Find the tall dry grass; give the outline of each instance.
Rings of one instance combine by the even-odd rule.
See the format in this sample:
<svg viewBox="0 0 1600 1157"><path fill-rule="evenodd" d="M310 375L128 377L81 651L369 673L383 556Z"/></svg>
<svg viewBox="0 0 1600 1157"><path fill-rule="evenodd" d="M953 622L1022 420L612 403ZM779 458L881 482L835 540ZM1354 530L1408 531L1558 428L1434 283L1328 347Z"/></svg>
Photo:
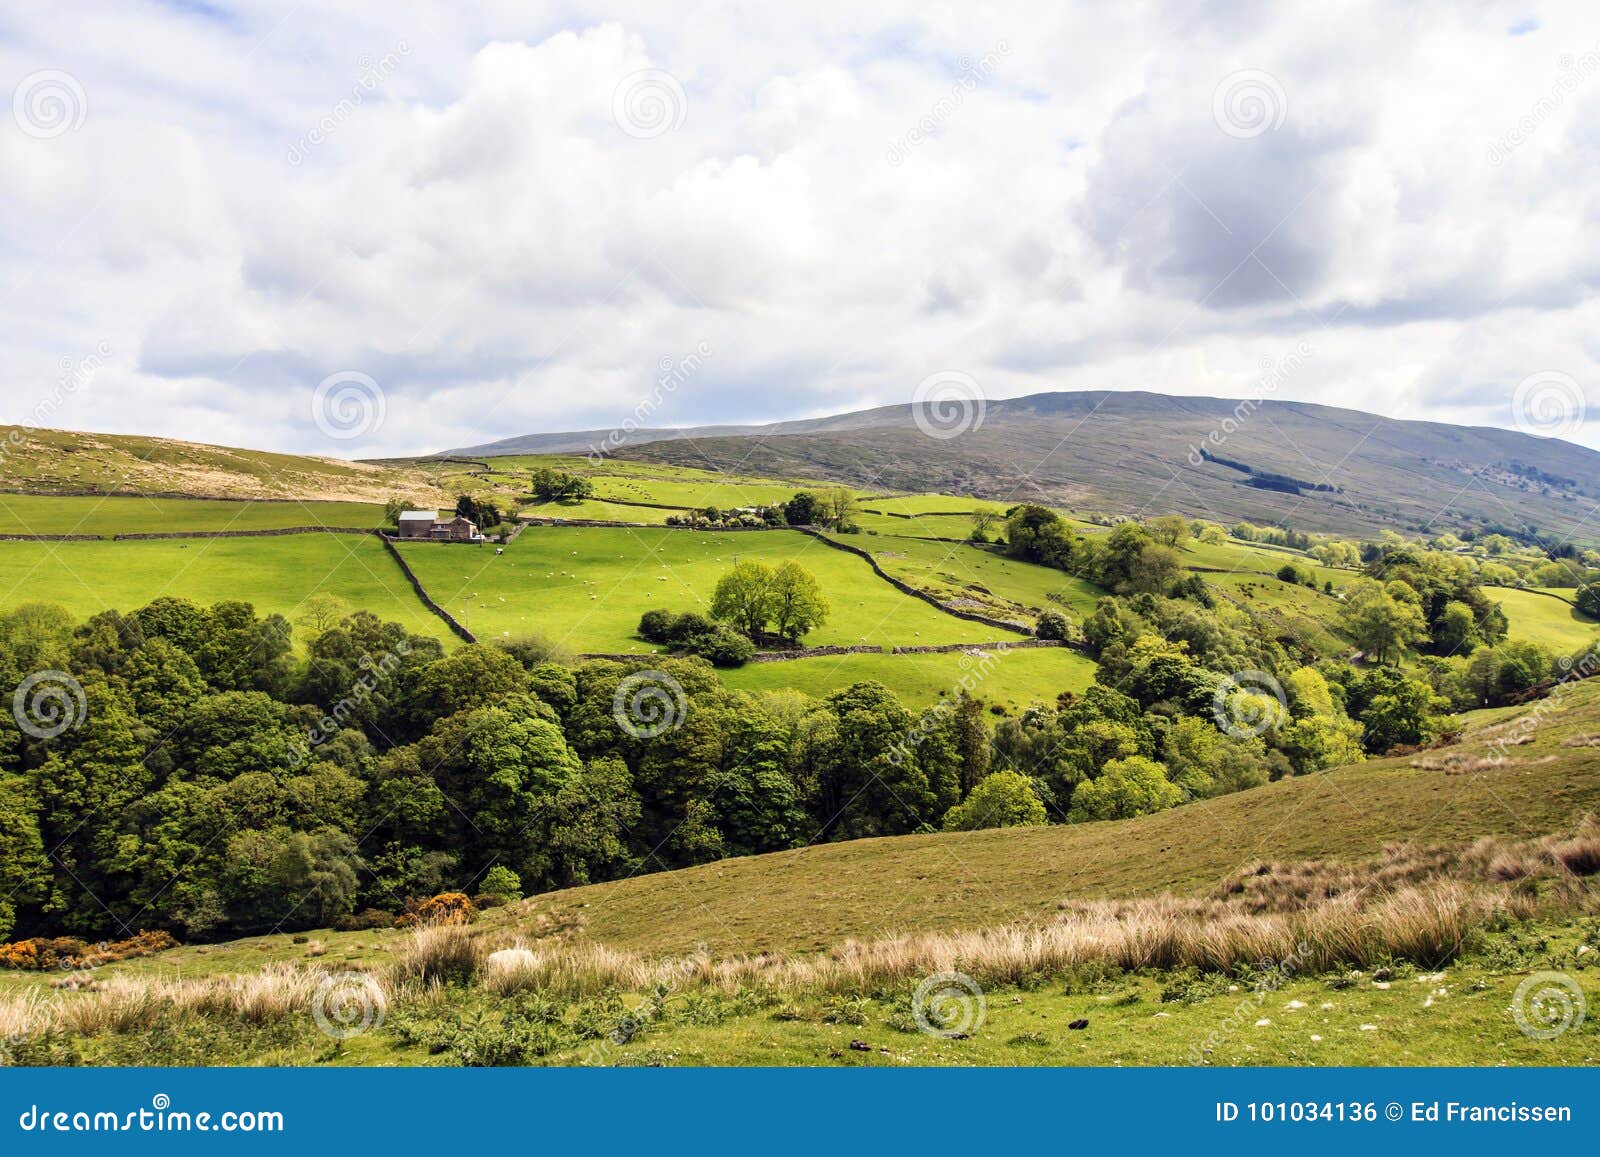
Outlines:
<svg viewBox="0 0 1600 1157"><path fill-rule="evenodd" d="M476 980L498 995L532 990L567 999L659 987L733 990L755 984L786 992L823 994L885 990L939 972L958 971L992 985L1089 968L1234 971L1265 966L1310 973L1404 959L1433 970L1457 958L1472 930L1498 913L1519 920L1543 912L1590 913L1600 910L1600 892L1590 879L1600 828L1591 818L1570 833L1527 841L1488 839L1449 849L1396 844L1370 865L1307 862L1259 865L1224 882L1211 896L1068 902L1046 923L846 941L828 952L808 955L751 954L714 957L703 952L667 960L618 950L561 931L533 943L492 943L489 935L460 924L423 925L406 937L387 973L373 975L386 1000L443 1000L445 983ZM0 1001L0 1039L32 1036L52 1027L81 1035L147 1028L173 1008L258 1023L307 1013L329 969L302 963L277 963L255 974L183 979L110 978L78 993L29 992ZM1529 889L1529 877L1544 878L1547 888Z"/></svg>
<svg viewBox="0 0 1600 1157"><path fill-rule="evenodd" d="M702 954L662 961L588 942L533 947L517 944L488 956L481 978L496 993L532 990L580 998L609 990L646 990L656 986L736 988L754 983L782 990L836 992L878 990L938 972L959 971L989 983L1007 983L1094 966L1127 970L1192 968L1228 972L1269 962L1303 971L1366 966L1401 957L1434 969L1457 957L1471 928L1503 905L1504 896L1447 882L1361 898L1353 894L1316 903L1298 912L1241 912L1220 901L1164 897L1144 900L1084 902L1063 910L1051 923L849 941L828 952L810 956L750 955L715 958Z"/></svg>
<svg viewBox="0 0 1600 1157"><path fill-rule="evenodd" d="M417 926L399 948L394 967L395 978L402 981L432 982L469 979L476 974L482 962L485 951L484 941L466 925L458 923L435 923Z"/></svg>

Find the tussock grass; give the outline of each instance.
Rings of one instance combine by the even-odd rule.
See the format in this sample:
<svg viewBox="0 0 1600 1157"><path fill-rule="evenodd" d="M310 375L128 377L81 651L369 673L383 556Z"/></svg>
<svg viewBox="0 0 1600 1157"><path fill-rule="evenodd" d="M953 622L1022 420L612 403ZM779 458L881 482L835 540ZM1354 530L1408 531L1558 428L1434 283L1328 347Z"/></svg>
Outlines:
<svg viewBox="0 0 1600 1157"><path fill-rule="evenodd" d="M395 979L428 982L468 979L475 975L484 959L485 947L483 940L466 925L455 923L424 924L413 930L397 951L394 969Z"/></svg>
<svg viewBox="0 0 1600 1157"><path fill-rule="evenodd" d="M1493 920L1600 911L1600 894L1583 871L1600 848L1600 826L1588 818L1576 830L1537 840L1482 839L1458 847L1391 846L1374 864L1306 863L1262 864L1230 879L1208 896L1065 902L1048 921L850 940L822 953L651 956L598 944L576 927L550 925L543 940L495 942L492 934L456 923L417 926L397 948L392 968L373 977L386 1001L438 1002L449 984L476 982L498 996L529 992L576 1000L618 992L763 989L794 996L880 993L940 972L962 972L987 985L1019 984L1050 976L1098 971L1190 970L1241 975L1270 969L1316 974L1407 961L1432 971L1457 959L1475 929ZM113 977L70 992L29 992L0 1002L0 1038L20 1039L54 1029L82 1035L146 1030L174 1010L261 1024L308 1014L330 969L300 962L277 962L256 972L187 979Z"/></svg>
<svg viewBox="0 0 1600 1157"><path fill-rule="evenodd" d="M518 944L488 957L482 983L497 994L532 990L578 998L608 991L707 986L732 991L753 984L788 992L833 993L878 991L938 972L959 971L989 983L1006 983L1093 967L1127 970L1195 968L1206 971L1235 971L1277 961L1301 971L1370 966L1385 960L1408 959L1433 969L1457 957L1471 928L1505 905L1501 893L1444 881L1429 886L1323 900L1296 912L1245 912L1223 901L1165 897L1133 901L1099 901L1074 904L1043 926L1016 925L952 933L930 933L847 942L828 952L807 956L760 954L716 958L703 954L660 960L584 941L531 948Z"/></svg>

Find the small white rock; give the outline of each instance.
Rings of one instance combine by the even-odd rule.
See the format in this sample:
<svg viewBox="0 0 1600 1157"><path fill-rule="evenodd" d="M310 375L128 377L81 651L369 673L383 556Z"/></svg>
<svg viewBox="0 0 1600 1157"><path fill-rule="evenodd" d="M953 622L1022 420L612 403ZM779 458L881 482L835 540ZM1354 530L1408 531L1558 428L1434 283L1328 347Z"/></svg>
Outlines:
<svg viewBox="0 0 1600 1157"><path fill-rule="evenodd" d="M1319 1043L1324 1039L1319 1035L1311 1035L1309 1039L1314 1043Z"/></svg>
<svg viewBox="0 0 1600 1157"><path fill-rule="evenodd" d="M1359 1031L1367 1032L1376 1031L1378 1026L1370 1024L1363 1024L1359 1026Z"/></svg>
<svg viewBox="0 0 1600 1157"><path fill-rule="evenodd" d="M1267 1018L1260 1018L1255 1023L1255 1027L1266 1027L1271 1025L1271 1020Z"/></svg>
<svg viewBox="0 0 1600 1157"><path fill-rule="evenodd" d="M1286 1010L1299 1010L1307 1007L1305 1002L1297 1000L1291 1000L1284 1006Z"/></svg>

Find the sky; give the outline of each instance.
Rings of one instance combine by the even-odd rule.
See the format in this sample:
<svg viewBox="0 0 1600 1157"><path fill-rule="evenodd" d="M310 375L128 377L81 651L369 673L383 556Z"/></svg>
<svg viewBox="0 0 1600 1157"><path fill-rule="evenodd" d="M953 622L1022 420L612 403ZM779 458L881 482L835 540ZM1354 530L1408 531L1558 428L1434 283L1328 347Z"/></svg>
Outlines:
<svg viewBox="0 0 1600 1157"><path fill-rule="evenodd" d="M169 3L10 0L0 13L0 242L0 422L169 437L343 457L420 453L539 431L781 420L915 400L928 383L956 380L987 398L1100 388L1317 401L1390 415L1516 428L1600 447L1600 303L1600 9L1591 3L895 3L657 4Z"/></svg>

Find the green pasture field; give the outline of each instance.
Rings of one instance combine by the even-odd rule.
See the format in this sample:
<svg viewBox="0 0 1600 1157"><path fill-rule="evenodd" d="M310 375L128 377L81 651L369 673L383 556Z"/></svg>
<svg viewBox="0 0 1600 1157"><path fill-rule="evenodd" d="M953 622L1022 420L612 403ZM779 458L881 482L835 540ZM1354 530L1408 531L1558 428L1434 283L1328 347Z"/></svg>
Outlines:
<svg viewBox="0 0 1600 1157"><path fill-rule="evenodd" d="M1205 573L1201 577L1239 606L1262 616L1274 636L1292 640L1314 649L1320 657L1339 657L1353 650L1353 644L1338 633L1335 627L1343 604L1330 595L1255 572L1246 571L1223 574Z"/></svg>
<svg viewBox="0 0 1600 1157"><path fill-rule="evenodd" d="M590 478L595 497L611 501L662 504L682 509L714 507L723 509L746 506L761 506L788 502L803 485L765 480L721 478L713 480L675 480L597 475Z"/></svg>
<svg viewBox="0 0 1600 1157"><path fill-rule="evenodd" d="M1594 638L1600 631L1600 623L1583 615L1568 603L1556 597L1535 591L1504 588L1484 588L1488 597L1500 604L1509 621L1509 638L1527 640L1545 645L1560 653L1575 651Z"/></svg>
<svg viewBox="0 0 1600 1157"><path fill-rule="evenodd" d="M894 690L904 704L912 710L923 710L952 695L965 679L973 696L1016 712L1035 702L1053 702L1061 691L1083 692L1094 680L1095 664L1090 658L1065 648L1012 650L987 650L976 656L963 652L932 654L858 654L816 657L782 662L755 663L720 673L726 686L749 691L798 690L819 699L856 682L875 680Z"/></svg>
<svg viewBox="0 0 1600 1157"><path fill-rule="evenodd" d="M519 511L519 515L530 517L595 520L664 525L667 517L684 512L647 506L630 505L593 499L535 503Z"/></svg>
<svg viewBox="0 0 1600 1157"><path fill-rule="evenodd" d="M304 526L322 526L366 529L384 526L384 510L381 505L347 502L249 501L114 496L68 497L0 494L0 534L61 534L111 536L118 534L166 532L279 529Z"/></svg>
<svg viewBox="0 0 1600 1157"><path fill-rule="evenodd" d="M579 653L651 653L657 649L634 634L641 615L650 609L703 610L708 607L717 580L739 559L760 559L774 565L796 558L819 579L832 607L828 623L805 638L808 645L940 644L990 641L996 630L952 617L899 592L873 574L865 562L793 531L710 532L632 528L579 528L530 526L498 557L492 548L420 543L400 547L429 594L483 639L534 633Z"/></svg>
<svg viewBox="0 0 1600 1157"><path fill-rule="evenodd" d="M970 516L963 514L928 514L904 518L886 514L867 513L862 512L851 520L865 532L888 535L964 541L970 536L973 526Z"/></svg>
<svg viewBox="0 0 1600 1157"><path fill-rule="evenodd" d="M374 536L313 533L278 537L70 543L0 542L0 607L9 609L26 602L55 602L83 619L109 609L129 612L163 596L186 598L203 606L230 599L251 603L260 614L281 613L293 622L306 598L324 592L345 599L353 609L369 611L421 635L450 639L445 624L422 605L397 565Z"/></svg>
<svg viewBox="0 0 1600 1157"><path fill-rule="evenodd" d="M864 498L860 500L861 509L865 512L918 515L956 513L965 515L980 510L986 510L1001 516L1011 503L998 502L973 498L934 494L916 494L897 496Z"/></svg>
<svg viewBox="0 0 1600 1157"><path fill-rule="evenodd" d="M1243 573L1275 575L1284 565L1289 564L1316 573L1318 585L1331 580L1337 588L1360 576L1358 572L1325 567L1304 553L1233 540L1224 543L1210 544L1191 539L1182 550L1182 562L1184 566L1215 568Z"/></svg>
<svg viewBox="0 0 1600 1157"><path fill-rule="evenodd" d="M1032 612L1060 604L1049 598L1052 593L1064 596L1064 608L1079 619L1093 612L1096 602L1107 593L1093 584L1059 570L1006 557L994 551L961 543L933 542L916 538L881 536L845 536L840 540L869 551L885 572L944 601L956 600L967 609L1031 625Z"/></svg>

